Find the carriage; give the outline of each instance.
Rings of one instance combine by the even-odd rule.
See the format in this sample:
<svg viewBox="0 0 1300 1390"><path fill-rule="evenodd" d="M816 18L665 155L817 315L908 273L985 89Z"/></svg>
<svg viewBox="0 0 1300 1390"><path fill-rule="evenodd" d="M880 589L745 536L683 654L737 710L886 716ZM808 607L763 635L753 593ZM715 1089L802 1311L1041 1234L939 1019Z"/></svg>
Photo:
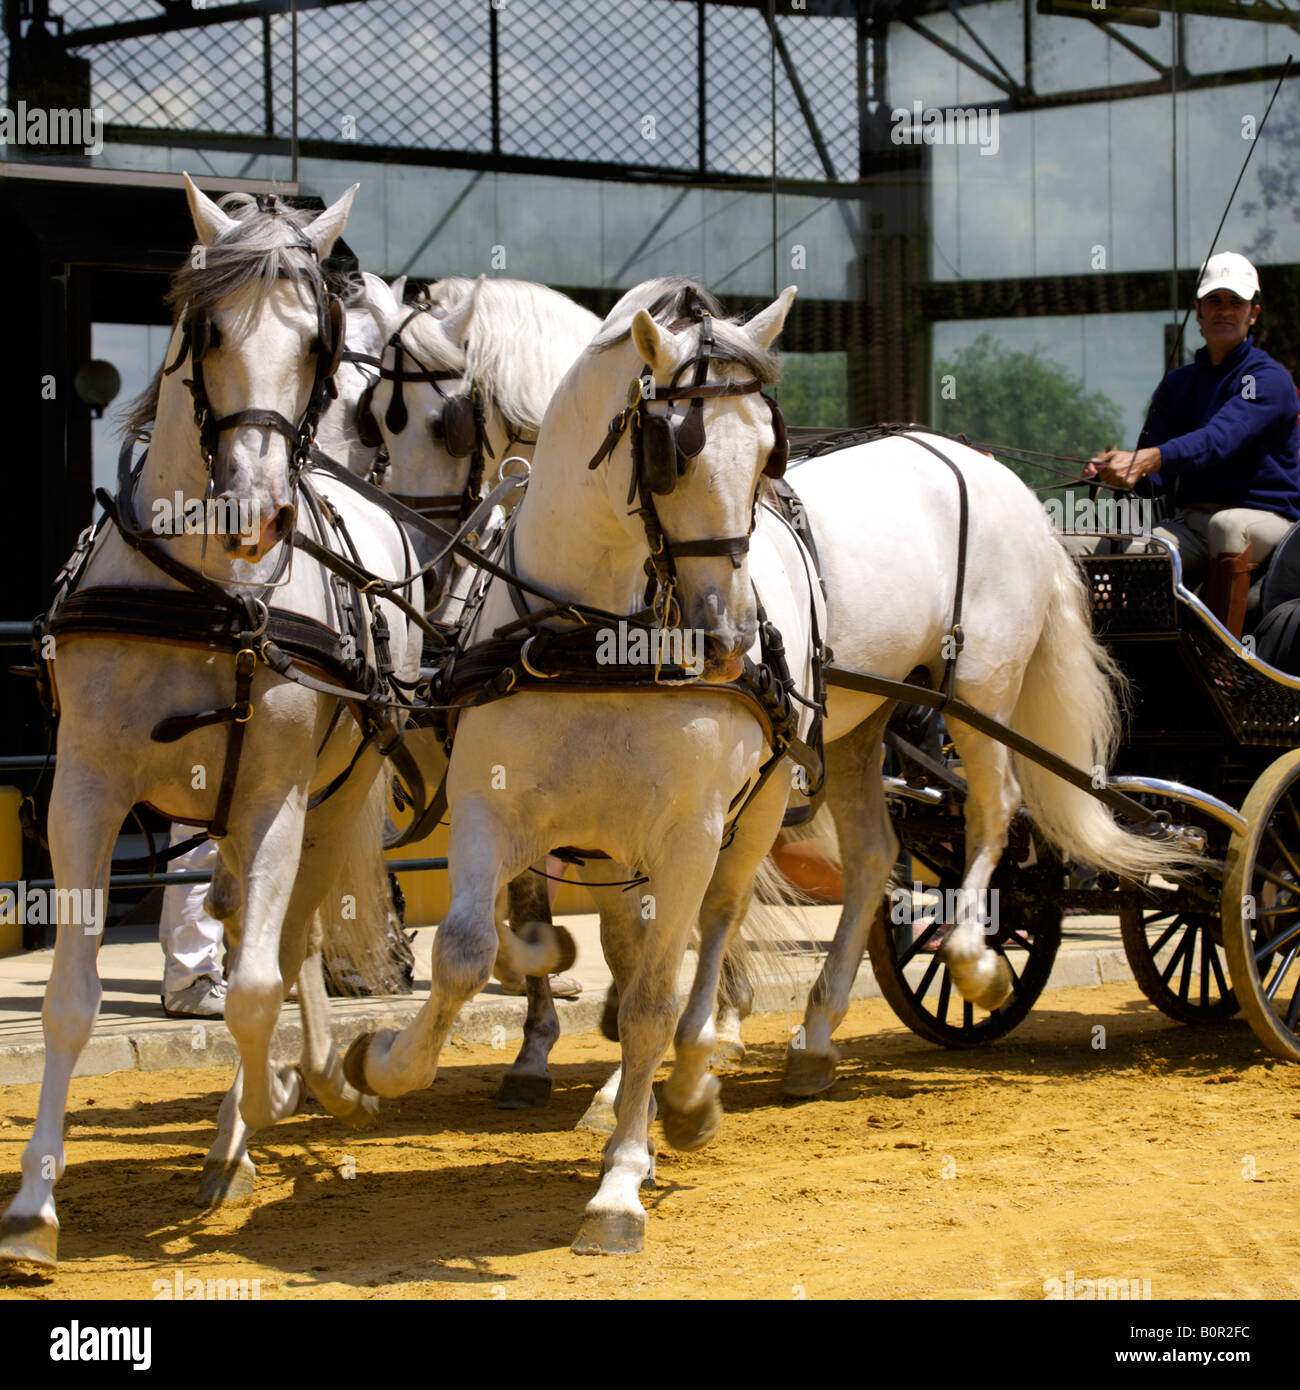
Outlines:
<svg viewBox="0 0 1300 1390"><path fill-rule="evenodd" d="M934 950L942 924L899 924L882 912L868 941L875 978L900 1019L922 1037L947 1046L973 1047L1008 1033L1023 1018L1047 983L1061 938L1061 915L1071 912L1117 914L1127 960L1143 993L1168 1016L1189 1024L1218 1022L1241 1011L1271 1053L1300 1061L1300 749L1300 679L1270 665L1231 635L1182 583L1178 554L1156 539L1143 549L1079 559L1089 591L1094 629L1129 680L1133 698L1122 743L1105 787L1131 797L1156 818L1150 827L1203 852L1201 868L1180 883L1153 877L1143 884L1123 883L1100 865L1080 870L1044 853L1024 813L1017 817L997 876L998 912L985 930L1016 976L1014 994L1001 1009L985 1014L953 993L947 968ZM887 781L903 853L944 891L960 883L964 864L960 768L917 745L915 730L896 719L886 740L899 766ZM1279 586L1264 583L1264 608L1277 604Z"/></svg>

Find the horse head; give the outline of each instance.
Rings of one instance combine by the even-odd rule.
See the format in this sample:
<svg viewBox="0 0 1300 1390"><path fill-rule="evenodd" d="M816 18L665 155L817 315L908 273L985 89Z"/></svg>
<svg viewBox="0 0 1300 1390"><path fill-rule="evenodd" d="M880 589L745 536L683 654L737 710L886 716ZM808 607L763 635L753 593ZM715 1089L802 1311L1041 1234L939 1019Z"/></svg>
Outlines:
<svg viewBox="0 0 1300 1390"><path fill-rule="evenodd" d="M631 292L610 315L609 328L592 346L598 352L630 341L640 365L622 375L623 409L614 418L593 468L607 455L611 505L644 554L648 548L656 614L661 625L697 631L703 638L705 680L727 681L738 677L745 653L756 639L758 615L746 561L761 475L780 476L785 467L785 435L780 410L762 389L777 379L779 363L771 351L797 292L793 286L747 323L723 319L713 297L685 281L654 281ZM631 475L615 462L628 457Z"/></svg>
<svg viewBox="0 0 1300 1390"><path fill-rule="evenodd" d="M390 460L382 482L386 490L445 525L461 517L467 499L476 501L482 478L486 423L475 385L467 380L466 342L478 301L482 277L446 303L445 281L435 287L435 298L418 305L404 305L395 296L385 315L385 336L380 374L358 406L357 419L363 441L382 447Z"/></svg>
<svg viewBox="0 0 1300 1390"><path fill-rule="evenodd" d="M206 528L221 533L226 552L233 558L256 561L292 532L296 513L296 480L305 462L328 381L337 366L344 336L342 304L325 290L320 267L343 229L357 185L316 217L289 209L270 196L253 199L236 195L218 206L185 176L187 195L198 239L188 263L174 277L169 300L177 314L159 399L159 426L188 408L204 475L205 505L220 521ZM188 402L169 381L188 387Z"/></svg>

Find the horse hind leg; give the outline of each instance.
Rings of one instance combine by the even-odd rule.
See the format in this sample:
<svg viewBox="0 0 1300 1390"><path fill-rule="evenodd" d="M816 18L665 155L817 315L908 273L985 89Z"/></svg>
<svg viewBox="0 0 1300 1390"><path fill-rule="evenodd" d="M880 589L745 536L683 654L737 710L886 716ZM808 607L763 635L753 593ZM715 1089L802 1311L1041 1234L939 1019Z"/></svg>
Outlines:
<svg viewBox="0 0 1300 1390"><path fill-rule="evenodd" d="M548 1069L548 1059L561 1030L548 976L525 976L527 1007L523 1040L518 1054L503 1078L494 1102L499 1109L544 1109L549 1103L554 1081ZM507 894L509 921L519 926L532 921L551 923L548 880L539 874L527 871L509 883Z"/></svg>
<svg viewBox="0 0 1300 1390"><path fill-rule="evenodd" d="M880 764L881 741L893 705L887 704L872 713L864 723L827 747L827 794L841 849L845 891L843 906L831 948L809 996L803 1027L788 1050L781 1090L788 1097L809 1097L827 1090L834 1083L838 1052L831 1037L843 1020L874 916L880 910L888 878L897 857L897 842L886 808Z"/></svg>
<svg viewBox="0 0 1300 1390"><path fill-rule="evenodd" d="M1014 979L1006 959L987 945L986 924L993 920L988 887L1007 841L1009 824L1022 799L1006 746L955 722L952 735L969 788L965 805L966 869L957 903L956 920L943 945L944 960L961 995L976 1006L992 1011L1008 1000L1014 990Z"/></svg>
<svg viewBox="0 0 1300 1390"><path fill-rule="evenodd" d="M718 1004L716 1018L716 1043L710 1062L711 1067L729 1071L738 1070L747 1053L740 1029L743 1021L752 1012L754 995L753 985L748 973L745 943L737 936L732 938L723 959L718 991Z"/></svg>

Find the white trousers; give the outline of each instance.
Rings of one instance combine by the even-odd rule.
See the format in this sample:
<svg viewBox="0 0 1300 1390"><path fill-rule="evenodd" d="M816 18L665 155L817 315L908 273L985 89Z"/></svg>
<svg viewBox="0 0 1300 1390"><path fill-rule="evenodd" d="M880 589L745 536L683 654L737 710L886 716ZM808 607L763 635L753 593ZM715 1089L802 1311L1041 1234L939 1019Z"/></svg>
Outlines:
<svg viewBox="0 0 1300 1390"><path fill-rule="evenodd" d="M163 990L166 995L178 993L205 975L220 980L224 926L206 912L203 907L209 884L171 885L165 889L159 928L159 936L165 959ZM217 842L209 840L171 861L169 868L178 871L210 871L215 867L218 855ZM174 845L189 838L201 828L177 823L172 826L170 844Z"/></svg>

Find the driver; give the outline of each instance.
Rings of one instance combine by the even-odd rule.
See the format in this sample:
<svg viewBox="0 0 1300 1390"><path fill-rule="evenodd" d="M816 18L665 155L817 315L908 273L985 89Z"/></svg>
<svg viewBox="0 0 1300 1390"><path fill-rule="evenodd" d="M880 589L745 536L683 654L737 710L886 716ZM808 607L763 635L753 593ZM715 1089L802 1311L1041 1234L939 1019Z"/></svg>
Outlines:
<svg viewBox="0 0 1300 1390"><path fill-rule="evenodd" d="M1226 252L1214 256L1202 267L1195 303L1196 319L1205 342L1192 363L1169 372L1158 387L1136 452L1109 450L1094 457L1087 470L1103 482L1129 489L1149 473L1174 497L1177 512L1153 532L1179 549L1184 582L1189 588L1205 579L1205 603L1235 637L1240 637L1252 570L1264 561L1300 516L1300 429L1297 425L1297 390L1288 371L1255 344L1251 332L1261 308L1258 272L1242 254Z"/></svg>

